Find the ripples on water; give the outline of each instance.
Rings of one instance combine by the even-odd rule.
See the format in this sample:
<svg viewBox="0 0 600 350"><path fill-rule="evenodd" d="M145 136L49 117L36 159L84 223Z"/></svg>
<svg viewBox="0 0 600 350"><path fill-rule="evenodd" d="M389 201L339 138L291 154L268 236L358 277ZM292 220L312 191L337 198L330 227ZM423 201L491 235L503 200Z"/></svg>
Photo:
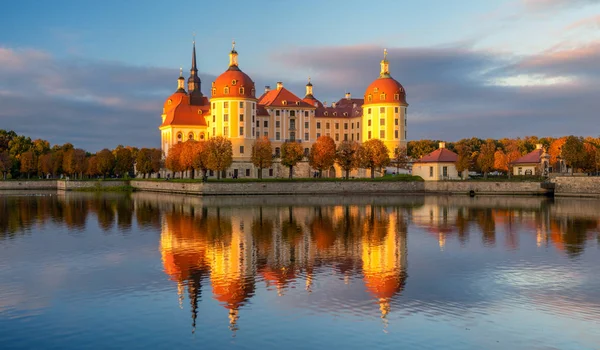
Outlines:
<svg viewBox="0 0 600 350"><path fill-rule="evenodd" d="M600 262L600 200L493 197L281 197L205 198L137 193L132 195L60 194L29 195L2 193L0 197L0 347L4 348L169 348L180 346L259 348L363 348L590 349L600 348L600 281L597 268Z"/></svg>

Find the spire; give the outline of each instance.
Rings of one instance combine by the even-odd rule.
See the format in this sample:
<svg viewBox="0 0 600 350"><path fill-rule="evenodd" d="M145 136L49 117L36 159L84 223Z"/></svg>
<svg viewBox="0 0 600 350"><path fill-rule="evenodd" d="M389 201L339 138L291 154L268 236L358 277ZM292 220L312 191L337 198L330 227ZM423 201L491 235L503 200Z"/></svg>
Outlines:
<svg viewBox="0 0 600 350"><path fill-rule="evenodd" d="M194 35L192 55L192 60L190 72L190 75L188 79L188 90L190 97L190 105L202 105L203 96L201 92L201 81L198 75L198 72L196 59L195 32Z"/></svg>
<svg viewBox="0 0 600 350"><path fill-rule="evenodd" d="M306 96L304 97L313 97L313 84L312 86L310 75L308 78L308 83L306 85Z"/></svg>
<svg viewBox="0 0 600 350"><path fill-rule="evenodd" d="M239 70L238 65L238 54L236 50L235 49L235 40L233 40L232 43L232 49L229 55L230 60L229 65L229 69L232 70Z"/></svg>
<svg viewBox="0 0 600 350"><path fill-rule="evenodd" d="M384 49L384 57L380 64L381 65L380 78L388 78L390 77L389 66L389 62L387 59L387 53L388 55L387 49Z"/></svg>

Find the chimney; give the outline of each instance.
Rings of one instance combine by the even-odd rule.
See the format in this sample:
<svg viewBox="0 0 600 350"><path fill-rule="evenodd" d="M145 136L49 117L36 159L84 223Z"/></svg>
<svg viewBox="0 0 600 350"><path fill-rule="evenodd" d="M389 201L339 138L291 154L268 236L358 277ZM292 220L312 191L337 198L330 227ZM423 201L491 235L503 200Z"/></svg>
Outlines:
<svg viewBox="0 0 600 350"><path fill-rule="evenodd" d="M352 99L351 98L351 93L347 92L345 95L345 98L348 100Z"/></svg>
<svg viewBox="0 0 600 350"><path fill-rule="evenodd" d="M357 104L355 103L353 103L353 108L357 108Z"/></svg>
<svg viewBox="0 0 600 350"><path fill-rule="evenodd" d="M327 107L327 101L324 101L323 104L324 107Z"/></svg>
<svg viewBox="0 0 600 350"><path fill-rule="evenodd" d="M446 148L446 143L444 142L439 142L439 148L442 149Z"/></svg>
<svg viewBox="0 0 600 350"><path fill-rule="evenodd" d="M336 108L336 102L333 102L332 105L333 108Z"/></svg>
<svg viewBox="0 0 600 350"><path fill-rule="evenodd" d="M281 82L277 82L277 90L281 90L283 87L283 83Z"/></svg>
<svg viewBox="0 0 600 350"><path fill-rule="evenodd" d="M271 90L270 86L265 86L265 93L267 93Z"/></svg>
<svg viewBox="0 0 600 350"><path fill-rule="evenodd" d="M536 150L540 150L543 149L543 145L541 144L536 144Z"/></svg>

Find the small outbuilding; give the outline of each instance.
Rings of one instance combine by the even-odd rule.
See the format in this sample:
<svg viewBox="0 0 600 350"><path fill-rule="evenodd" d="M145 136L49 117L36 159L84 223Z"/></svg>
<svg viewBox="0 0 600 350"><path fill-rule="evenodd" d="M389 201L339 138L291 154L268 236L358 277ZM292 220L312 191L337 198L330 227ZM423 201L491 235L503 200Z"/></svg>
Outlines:
<svg viewBox="0 0 600 350"><path fill-rule="evenodd" d="M446 148L445 142L440 142L438 149L424 156L413 164L412 173L415 176L420 176L426 181L455 180L462 179L456 168L455 164L458 159L458 155ZM465 170L462 178L466 178L469 173Z"/></svg>
<svg viewBox="0 0 600 350"><path fill-rule="evenodd" d="M542 175L547 176L549 169L549 161L550 157L544 150L542 144L537 144L536 149L529 153L516 160L512 163L513 169L513 175L521 176L526 175L524 176Z"/></svg>

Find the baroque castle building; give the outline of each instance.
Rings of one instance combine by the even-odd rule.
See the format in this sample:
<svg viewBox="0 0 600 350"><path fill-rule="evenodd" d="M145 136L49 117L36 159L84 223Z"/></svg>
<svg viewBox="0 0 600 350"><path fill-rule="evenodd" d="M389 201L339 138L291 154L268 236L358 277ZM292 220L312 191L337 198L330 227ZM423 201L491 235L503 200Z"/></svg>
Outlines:
<svg viewBox="0 0 600 350"><path fill-rule="evenodd" d="M275 155L279 154L281 146L286 141L300 142L307 156L312 145L321 136L329 136L338 144L344 140L362 142L372 139L381 139L392 154L397 147L406 147L407 133L407 111L406 92L402 85L390 75L389 63L385 49L379 77L366 88L363 98L354 98L347 92L344 97L328 106L315 96L310 78L306 86L305 95L302 99L283 86L283 82L277 82L275 90L267 86L258 98L254 81L240 69L234 41L229 57L229 68L217 77L210 87L210 97L203 94L196 61L196 50L194 41L192 56L192 63L186 89L185 79L180 71L177 90L165 101L160 128L162 150L166 157L172 145L189 140L204 140L216 136L224 136L231 140L233 147L233 160L232 171L237 176L253 177L257 175L250 162L252 146L256 139L266 137L272 142ZM276 176L272 169L268 169L268 176ZM309 177L310 169L306 168Z"/></svg>

